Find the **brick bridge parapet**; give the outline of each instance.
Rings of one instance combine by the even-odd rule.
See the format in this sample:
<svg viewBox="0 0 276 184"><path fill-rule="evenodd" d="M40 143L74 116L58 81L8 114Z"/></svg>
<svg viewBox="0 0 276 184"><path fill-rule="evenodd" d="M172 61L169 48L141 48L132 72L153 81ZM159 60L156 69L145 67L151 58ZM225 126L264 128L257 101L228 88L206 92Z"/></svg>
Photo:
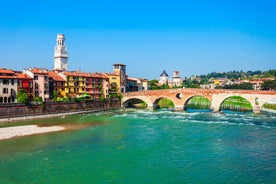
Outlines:
<svg viewBox="0 0 276 184"><path fill-rule="evenodd" d="M215 89L211 90L205 89L181 88L176 89L156 90L152 90L133 92L123 93L122 103L122 107L128 100L137 99L144 101L148 106L149 109L154 108L154 106L158 101L159 99L164 98L168 98L173 102L175 106L175 110L183 110L186 104L192 97L197 96L201 96L205 97L210 100L211 104L211 108L214 111L219 111L221 105L226 98L233 96L240 96L244 98L250 102L253 108L253 112L259 113L261 109L262 105L271 99L276 99L276 91L270 91L248 90L231 90Z"/></svg>

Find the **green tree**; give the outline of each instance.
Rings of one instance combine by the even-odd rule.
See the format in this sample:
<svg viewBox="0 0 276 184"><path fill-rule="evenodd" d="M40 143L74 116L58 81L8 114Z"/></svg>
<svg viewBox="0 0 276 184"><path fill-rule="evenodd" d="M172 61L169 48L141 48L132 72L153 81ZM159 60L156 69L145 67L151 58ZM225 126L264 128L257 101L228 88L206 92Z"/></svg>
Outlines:
<svg viewBox="0 0 276 184"><path fill-rule="evenodd" d="M54 91L53 96L53 100L57 101L58 97L60 96L60 92L58 91Z"/></svg>
<svg viewBox="0 0 276 184"><path fill-rule="evenodd" d="M197 80L188 79L184 81L183 86L186 88L199 88L200 86Z"/></svg>
<svg viewBox="0 0 276 184"><path fill-rule="evenodd" d="M169 85L165 84L163 84L160 89L169 89Z"/></svg>
<svg viewBox="0 0 276 184"><path fill-rule="evenodd" d="M20 102L25 103L23 104L28 104L28 96L25 90L24 89L20 89L17 95L17 101Z"/></svg>
<svg viewBox="0 0 276 184"><path fill-rule="evenodd" d="M149 88L152 90L156 90L160 89L158 85L159 82L157 82L159 81L155 79L153 80L148 81Z"/></svg>
<svg viewBox="0 0 276 184"><path fill-rule="evenodd" d="M248 83L244 83L240 84L227 85L220 87L219 86L215 88L218 89L238 89L249 90L253 90L253 88L252 84Z"/></svg>
<svg viewBox="0 0 276 184"><path fill-rule="evenodd" d="M271 80L265 81L262 85L262 90L276 90L276 78L275 80Z"/></svg>

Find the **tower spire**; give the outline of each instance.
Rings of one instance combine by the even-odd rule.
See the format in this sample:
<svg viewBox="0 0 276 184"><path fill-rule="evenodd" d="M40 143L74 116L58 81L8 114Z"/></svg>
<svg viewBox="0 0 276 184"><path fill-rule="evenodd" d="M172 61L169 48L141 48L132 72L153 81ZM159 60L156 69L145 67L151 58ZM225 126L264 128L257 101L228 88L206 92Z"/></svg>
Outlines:
<svg viewBox="0 0 276 184"><path fill-rule="evenodd" d="M64 34L57 34L56 47L55 45L54 54L54 69L57 70L63 70L67 71L68 69L68 56L67 47L65 45L65 38Z"/></svg>

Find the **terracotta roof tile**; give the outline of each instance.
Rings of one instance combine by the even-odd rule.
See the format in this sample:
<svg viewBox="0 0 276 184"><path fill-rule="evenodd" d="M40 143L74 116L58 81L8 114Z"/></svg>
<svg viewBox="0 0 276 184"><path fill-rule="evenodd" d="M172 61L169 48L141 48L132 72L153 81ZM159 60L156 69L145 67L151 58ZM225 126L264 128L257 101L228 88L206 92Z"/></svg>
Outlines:
<svg viewBox="0 0 276 184"><path fill-rule="evenodd" d="M49 71L48 73L49 77L52 77L54 81L66 81L59 75L57 75L59 74L53 71Z"/></svg>
<svg viewBox="0 0 276 184"><path fill-rule="evenodd" d="M32 77L26 74L22 73L16 73L17 78L20 79L34 79Z"/></svg>
<svg viewBox="0 0 276 184"><path fill-rule="evenodd" d="M9 74L14 74L14 71L9 69L1 68L0 69L0 73Z"/></svg>
<svg viewBox="0 0 276 184"><path fill-rule="evenodd" d="M29 69L32 73L37 74L45 74L43 75L48 74L48 70L43 68L31 68Z"/></svg>

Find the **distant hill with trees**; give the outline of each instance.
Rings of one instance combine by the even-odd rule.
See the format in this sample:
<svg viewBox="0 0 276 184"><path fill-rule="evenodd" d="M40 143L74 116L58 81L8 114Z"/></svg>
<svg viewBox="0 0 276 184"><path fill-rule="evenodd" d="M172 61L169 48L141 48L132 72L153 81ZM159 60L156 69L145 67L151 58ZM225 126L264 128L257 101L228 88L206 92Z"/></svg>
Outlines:
<svg viewBox="0 0 276 184"><path fill-rule="evenodd" d="M201 85L205 85L212 84L212 80L213 81L217 79L225 79L229 80L231 84L218 85L217 84L215 88L220 89L239 89L252 90L253 88L252 84L249 82L255 80L268 79L268 80L263 83L261 89L264 90L276 90L276 82L270 79L275 79L276 77L276 70L272 70L264 71L259 71L261 70L253 71L246 71L248 72L240 71L218 72L214 72L202 75L194 76L190 78L184 80L183 86L187 88L200 88ZM242 81L242 83L234 83L237 81ZM247 80L248 82L244 82Z"/></svg>
<svg viewBox="0 0 276 184"><path fill-rule="evenodd" d="M232 83L233 84L216 85L217 90L218 89L239 89L252 90L253 88L252 83L251 85L250 81L264 79L269 79L263 83L261 89L264 90L276 90L276 73L276 69L270 69L272 70L265 71L261 71L259 70L255 71L251 71L243 72L245 71L240 71L218 72L213 72L206 74L200 75L196 75L189 78L185 78L183 81L183 86L181 87L190 88L200 88L202 84L203 85L207 85L212 84L214 80L219 79L226 79ZM155 80L150 80L148 83L150 89L154 90L161 89L167 89L170 87L167 85L158 86L158 80L154 79ZM234 83L237 81L243 81L240 83ZM275 79L275 80L271 80L271 79Z"/></svg>
<svg viewBox="0 0 276 184"><path fill-rule="evenodd" d="M236 79L252 79L265 78L276 77L276 70L270 70L266 71L263 71L265 72L259 71L246 71L248 72L239 71L221 72L215 72L209 73L206 75L200 75L197 77L201 78L205 78L209 79L214 78L227 78L231 80Z"/></svg>

